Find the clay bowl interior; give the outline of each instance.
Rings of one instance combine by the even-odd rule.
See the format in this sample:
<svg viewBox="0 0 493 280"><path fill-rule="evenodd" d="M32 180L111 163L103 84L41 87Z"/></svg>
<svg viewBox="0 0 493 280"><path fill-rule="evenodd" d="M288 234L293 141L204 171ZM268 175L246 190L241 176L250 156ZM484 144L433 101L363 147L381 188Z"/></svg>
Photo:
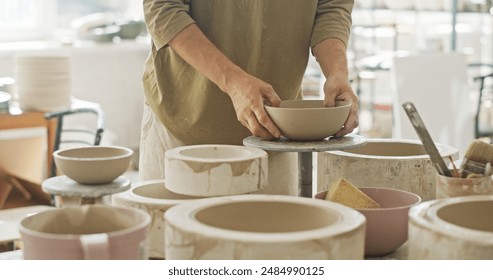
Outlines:
<svg viewBox="0 0 493 280"><path fill-rule="evenodd" d="M339 217L335 211L331 212L323 209L308 205L283 202L270 201L247 201L247 202L223 204L212 206L197 212L195 216L196 220L206 225L222 229L247 232L268 233L277 233L307 231L318 229L333 225L338 221Z"/></svg>
<svg viewBox="0 0 493 280"><path fill-rule="evenodd" d="M133 152L131 149L125 147L111 146L89 146L66 149L57 151L53 153L55 164L62 174L79 183L89 185L110 183L125 172L129 166Z"/></svg>
<svg viewBox="0 0 493 280"><path fill-rule="evenodd" d="M387 188L359 187L361 191L380 204L382 208L364 209L356 209L366 217L367 221L365 243L365 256L369 257L386 255L393 252L407 241L408 237L408 212L411 207L420 203L422 198L413 193L396 189ZM316 193L315 198L320 199L324 199L326 195L327 191Z"/></svg>
<svg viewBox="0 0 493 280"><path fill-rule="evenodd" d="M436 214L439 219L459 227L477 231L483 231L493 233L493 220L491 216L493 212L493 200L477 200L452 204L443 207L437 210Z"/></svg>
<svg viewBox="0 0 493 280"><path fill-rule="evenodd" d="M302 141L313 141L323 139L333 135L342 128L349 114L351 103L344 101L337 101L335 107L323 107L323 100L290 100L286 101L281 101L280 107L264 106L267 112L272 120L278 127L281 131L282 135L288 139Z"/></svg>
<svg viewBox="0 0 493 280"><path fill-rule="evenodd" d="M400 157L420 156L422 155L426 157L427 153L422 144L407 143L391 142L368 142L366 145L345 151L345 152L354 154L372 156Z"/></svg>

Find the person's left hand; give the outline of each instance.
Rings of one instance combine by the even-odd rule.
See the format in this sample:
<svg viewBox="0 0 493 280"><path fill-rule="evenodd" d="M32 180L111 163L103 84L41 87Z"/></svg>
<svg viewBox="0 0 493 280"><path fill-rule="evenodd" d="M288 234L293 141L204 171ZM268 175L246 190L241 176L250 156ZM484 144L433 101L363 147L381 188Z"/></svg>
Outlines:
<svg viewBox="0 0 493 280"><path fill-rule="evenodd" d="M328 77L324 85L324 92L325 96L324 101L324 106L329 107L334 107L336 101L347 101L351 102L351 108L347 119L344 125L344 127L335 134L335 137L341 137L347 134L352 132L359 124L358 109L358 98L354 93L352 88L346 78L337 77L336 75L332 77Z"/></svg>

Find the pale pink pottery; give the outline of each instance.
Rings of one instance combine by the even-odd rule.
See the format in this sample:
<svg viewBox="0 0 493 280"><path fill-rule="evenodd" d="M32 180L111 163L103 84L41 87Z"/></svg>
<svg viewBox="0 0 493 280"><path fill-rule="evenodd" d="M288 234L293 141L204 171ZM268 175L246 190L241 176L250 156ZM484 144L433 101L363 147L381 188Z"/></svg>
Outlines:
<svg viewBox="0 0 493 280"><path fill-rule="evenodd" d="M309 141L320 140L333 135L342 128L349 114L351 103L346 101L337 101L334 107L323 107L323 100L288 100L281 102L279 107L265 106L265 109L272 120L281 131L283 136L292 140Z"/></svg>
<svg viewBox="0 0 493 280"><path fill-rule="evenodd" d="M408 238L408 212L411 207L420 203L422 198L413 193L396 189L384 188L360 187L359 189L375 201L381 205L381 208L356 209L366 217L367 224L365 242L365 256L369 257L374 256L381 256L390 254L406 242ZM325 198L327 191L316 194L316 198L321 199Z"/></svg>
<svg viewBox="0 0 493 280"><path fill-rule="evenodd" d="M148 245L147 238L151 217L145 212L138 209L111 207L104 205L91 205L79 207L68 207L45 211L23 219L20 224L20 231L23 244L23 258L29 260L72 260L95 259L148 259Z"/></svg>

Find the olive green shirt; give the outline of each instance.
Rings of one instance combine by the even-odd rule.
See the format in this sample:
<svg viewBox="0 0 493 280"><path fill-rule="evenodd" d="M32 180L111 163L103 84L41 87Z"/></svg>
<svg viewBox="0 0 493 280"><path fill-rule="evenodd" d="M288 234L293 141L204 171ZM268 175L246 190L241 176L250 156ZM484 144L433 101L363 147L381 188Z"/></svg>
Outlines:
<svg viewBox="0 0 493 280"><path fill-rule="evenodd" d="M213 83L178 56L167 44L175 36L185 27L195 22L212 43L237 65L250 74L272 85L282 100L301 99L301 84L308 61L310 48L326 38L337 38L347 44L350 30L353 0L144 0L144 10L146 23L152 39L152 49L145 66L143 83L146 101L171 134L188 145L203 144L224 144L241 145L243 139L251 134L237 119L231 99Z"/></svg>

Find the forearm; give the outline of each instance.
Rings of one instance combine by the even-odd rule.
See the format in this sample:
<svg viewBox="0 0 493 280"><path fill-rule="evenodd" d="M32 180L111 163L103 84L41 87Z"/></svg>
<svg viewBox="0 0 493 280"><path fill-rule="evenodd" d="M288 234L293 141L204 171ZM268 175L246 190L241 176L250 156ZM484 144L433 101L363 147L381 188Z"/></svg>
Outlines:
<svg viewBox="0 0 493 280"><path fill-rule="evenodd" d="M323 74L327 79L331 78L342 79L348 79L348 66L346 54L346 48L344 43L338 39L333 38L329 38L322 41L313 47L313 53L322 70Z"/></svg>
<svg viewBox="0 0 493 280"><path fill-rule="evenodd" d="M196 24L190 24L175 36L168 44L179 56L214 83L224 92L228 94L231 99L236 112L238 121L251 131L253 135L266 139L280 138L280 131L272 122L264 110L263 106L265 102L274 106L279 106L280 100L271 85L247 73L225 56L219 49L214 46L198 27Z"/></svg>
<svg viewBox="0 0 493 280"><path fill-rule="evenodd" d="M196 24L191 24L186 27L169 42L169 46L181 57L188 63L204 75L214 83L223 91L227 93L232 91L230 83L231 76L245 73L242 69L236 65L219 50L212 43L203 33Z"/></svg>

